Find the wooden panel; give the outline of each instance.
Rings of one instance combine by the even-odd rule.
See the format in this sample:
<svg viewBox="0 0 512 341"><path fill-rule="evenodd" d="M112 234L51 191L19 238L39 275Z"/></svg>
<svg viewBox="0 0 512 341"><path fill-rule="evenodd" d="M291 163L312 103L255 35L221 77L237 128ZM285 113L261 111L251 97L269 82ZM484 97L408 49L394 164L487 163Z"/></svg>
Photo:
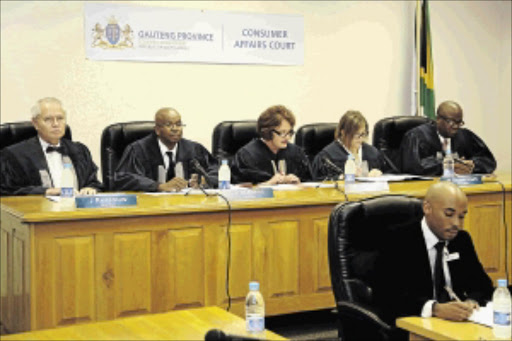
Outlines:
<svg viewBox="0 0 512 341"><path fill-rule="evenodd" d="M233 302L243 302L248 291L248 283L253 279L252 266L252 230L253 226L250 224L233 224L230 229L231 245L230 270L229 275L229 292ZM216 269L217 277L217 295L220 299L216 303L222 306L226 306L228 302L226 291L226 273L228 258L228 238L226 232L226 226L224 226L219 230L220 232L217 237L216 250L217 256Z"/></svg>
<svg viewBox="0 0 512 341"><path fill-rule="evenodd" d="M506 232L507 237L508 236L506 249L507 249L506 261L507 263L506 267L508 275L508 284L512 283L512 195L509 191L506 195L505 210Z"/></svg>
<svg viewBox="0 0 512 341"><path fill-rule="evenodd" d="M12 277L13 281L12 286L13 300L11 303L15 313L13 314L15 330L24 330L29 327L30 311L29 305L30 303L30 268L28 260L30 256L29 246L28 229L24 226L20 226L13 230L12 247Z"/></svg>
<svg viewBox="0 0 512 341"><path fill-rule="evenodd" d="M499 195L493 196L486 195L484 196L474 197L469 203L466 227L472 237L478 256L486 271L494 281L498 278L506 278L505 247L505 231L503 223L503 208L502 201L494 201L495 198L499 199Z"/></svg>
<svg viewBox="0 0 512 341"><path fill-rule="evenodd" d="M174 302L172 309L195 307L204 306L204 260L203 231L199 228L188 228L181 230L169 230L169 262L170 273L173 275L170 281L171 301Z"/></svg>
<svg viewBox="0 0 512 341"><path fill-rule="evenodd" d="M11 231L8 227L6 222L2 221L0 233L0 319L4 327L12 327L12 316L13 308L11 304L12 290L12 261L11 257L12 253L11 249L12 239Z"/></svg>
<svg viewBox="0 0 512 341"><path fill-rule="evenodd" d="M267 252L265 256L266 260L268 276L266 282L268 286L268 296L273 298L288 295L299 294L299 246L298 242L299 236L299 225L298 221L279 221L277 222L272 222L268 224L270 229Z"/></svg>
<svg viewBox="0 0 512 341"><path fill-rule="evenodd" d="M329 266L328 255L328 218L321 219L314 219L315 242L316 248L315 252L312 256L316 259L316 282L314 287L316 292L331 290L331 283Z"/></svg>
<svg viewBox="0 0 512 341"><path fill-rule="evenodd" d="M114 235L114 265L113 278L115 290L115 316L117 317L150 312L151 304L151 276L150 262L151 258L150 249L150 232L138 232L136 233L118 233Z"/></svg>
<svg viewBox="0 0 512 341"><path fill-rule="evenodd" d="M240 335L239 340L254 336L245 331L245 321L241 318L236 316L217 307L207 307L198 309L176 311L162 314L154 314L145 316L126 318L114 321L85 324L33 332L8 335L2 335L2 340L36 340L202 340L207 332L212 329L219 329L230 335ZM284 338L267 330L255 336L261 339L268 340L285 340Z"/></svg>
<svg viewBox="0 0 512 341"><path fill-rule="evenodd" d="M96 319L95 308L96 307L94 277L95 277L94 258L94 236L86 236L84 237L77 237L57 238L55 241L55 278L59 280L55 280L55 308L57 325L61 325L79 322L93 321Z"/></svg>

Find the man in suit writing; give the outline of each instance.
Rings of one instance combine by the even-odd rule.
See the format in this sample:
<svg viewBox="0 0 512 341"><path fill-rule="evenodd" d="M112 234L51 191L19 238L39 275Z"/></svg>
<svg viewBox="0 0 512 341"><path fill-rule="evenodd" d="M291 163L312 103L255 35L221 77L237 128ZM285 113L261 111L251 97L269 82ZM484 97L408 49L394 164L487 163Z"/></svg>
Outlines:
<svg viewBox="0 0 512 341"><path fill-rule="evenodd" d="M75 175L75 188L81 194L95 194L97 190L102 189L102 185L97 178L97 167L92 160L89 150L85 145L65 139L66 113L59 99L48 97L39 100L32 109L32 123L37 131L37 136L7 147L0 152L0 186L2 195L19 195L34 194L59 195L63 164L70 159Z"/></svg>
<svg viewBox="0 0 512 341"><path fill-rule="evenodd" d="M461 321L467 320L474 310L491 298L493 288L492 282L479 261L470 236L467 232L462 230L465 217L468 211L468 199L459 187L449 182L439 182L430 187L423 202L424 217L420 222L399 227L389 235L379 261L379 275L375 290L375 295L384 311L383 317L393 326L397 317L415 315L425 317L434 316L448 320ZM450 288L455 294L450 296Z"/></svg>

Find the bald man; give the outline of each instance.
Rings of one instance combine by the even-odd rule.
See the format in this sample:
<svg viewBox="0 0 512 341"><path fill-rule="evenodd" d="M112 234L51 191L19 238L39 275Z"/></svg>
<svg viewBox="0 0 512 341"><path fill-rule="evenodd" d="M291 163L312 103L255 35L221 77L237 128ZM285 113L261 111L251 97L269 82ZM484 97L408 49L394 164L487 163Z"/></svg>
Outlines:
<svg viewBox="0 0 512 341"><path fill-rule="evenodd" d="M155 129L153 133L127 146L115 172L114 183L115 189L150 192L165 191L178 191L186 187L192 173L199 173L192 163L193 159L197 160L202 167L210 175L212 183L216 175L218 167L217 161L205 147L198 143L183 138L183 132L184 126L180 113L175 108L160 108L155 115ZM159 182L159 168L163 168L164 180ZM178 168L182 169L183 173L179 174Z"/></svg>
<svg viewBox="0 0 512 341"><path fill-rule="evenodd" d="M496 161L493 155L486 145L478 136L468 129L462 128L464 124L463 117L463 111L459 104L453 101L445 101L439 105L435 122L426 123L410 130L406 133L402 141L400 150L402 172L411 174L435 176L440 176L443 172L442 160L448 148L459 157L455 165L455 173L462 174L481 173L485 174L492 173L496 168Z"/></svg>
<svg viewBox="0 0 512 341"><path fill-rule="evenodd" d="M407 316L437 317L457 321L465 321L478 306L491 299L493 289L492 282L478 259L471 237L463 228L464 219L468 211L468 199L459 187L450 182L439 182L430 187L423 202L423 219L414 224L401 226L385 241L378 268L383 269L379 275L375 291L376 298L385 309L384 315L390 324L394 324L396 317ZM461 302L451 299L446 286L452 289Z"/></svg>

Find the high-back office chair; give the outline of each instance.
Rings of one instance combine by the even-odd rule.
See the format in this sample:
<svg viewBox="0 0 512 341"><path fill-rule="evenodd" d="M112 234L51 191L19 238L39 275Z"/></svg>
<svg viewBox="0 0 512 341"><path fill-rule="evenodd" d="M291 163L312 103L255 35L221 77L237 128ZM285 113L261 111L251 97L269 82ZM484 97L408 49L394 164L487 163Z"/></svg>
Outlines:
<svg viewBox="0 0 512 341"><path fill-rule="evenodd" d="M343 340L389 340L396 336L397 330L383 321L378 314L379 309L375 304L370 283L374 281L377 271L375 265L384 236L394 227L422 219L422 205L419 199L403 196L388 195L368 199L357 202L345 202L337 205L331 212L328 228L328 253L331 278L338 314L338 336Z"/></svg>
<svg viewBox="0 0 512 341"><path fill-rule="evenodd" d="M212 155L219 160L227 159L230 164L237 151L253 139L259 136L257 130L257 122L254 120L247 120L243 121L228 121L220 122L214 129L212 137Z"/></svg>
<svg viewBox="0 0 512 341"><path fill-rule="evenodd" d="M302 147L310 162L312 162L317 153L321 151L323 148L334 140L335 131L338 123L313 123L301 126L297 131L295 139L295 144Z"/></svg>
<svg viewBox="0 0 512 341"><path fill-rule="evenodd" d="M117 166L121 158L125 148L131 143L148 135L154 131L155 121L136 121L134 122L128 122L111 124L103 130L101 138L101 159L103 183L104 183L106 190L112 191L114 186L113 177Z"/></svg>
<svg viewBox="0 0 512 341"><path fill-rule="evenodd" d="M373 131L373 146L380 150L384 156L384 157L396 173L402 173L401 166L400 145L404 135L409 130L415 127L428 122L432 120L428 118L419 116L396 116L384 118L375 123Z"/></svg>
<svg viewBox="0 0 512 341"><path fill-rule="evenodd" d="M21 122L4 123L0 125L0 149L9 146L27 139L37 135L37 132L33 125L31 121L25 121ZM66 126L64 138L71 140L72 136L70 127L67 124Z"/></svg>

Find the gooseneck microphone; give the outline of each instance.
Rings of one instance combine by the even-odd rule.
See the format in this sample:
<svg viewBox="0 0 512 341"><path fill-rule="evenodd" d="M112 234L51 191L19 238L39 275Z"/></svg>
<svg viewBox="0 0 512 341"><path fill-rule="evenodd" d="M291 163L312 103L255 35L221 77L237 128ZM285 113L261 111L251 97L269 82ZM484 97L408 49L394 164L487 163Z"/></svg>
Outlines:
<svg viewBox="0 0 512 341"><path fill-rule="evenodd" d="M327 156L323 155L322 158L323 163L330 172L335 173L336 173L337 176L344 173L344 171L330 160Z"/></svg>
<svg viewBox="0 0 512 341"><path fill-rule="evenodd" d="M206 171L201 165L197 159L193 158L190 162L195 170L201 174L205 179L206 182L210 188L212 188L214 187L211 182Z"/></svg>
<svg viewBox="0 0 512 341"><path fill-rule="evenodd" d="M237 335L227 334L222 331L218 329L210 329L205 335L204 340L207 341L240 341L244 340L253 341L262 341L265 339L254 338L242 335Z"/></svg>

